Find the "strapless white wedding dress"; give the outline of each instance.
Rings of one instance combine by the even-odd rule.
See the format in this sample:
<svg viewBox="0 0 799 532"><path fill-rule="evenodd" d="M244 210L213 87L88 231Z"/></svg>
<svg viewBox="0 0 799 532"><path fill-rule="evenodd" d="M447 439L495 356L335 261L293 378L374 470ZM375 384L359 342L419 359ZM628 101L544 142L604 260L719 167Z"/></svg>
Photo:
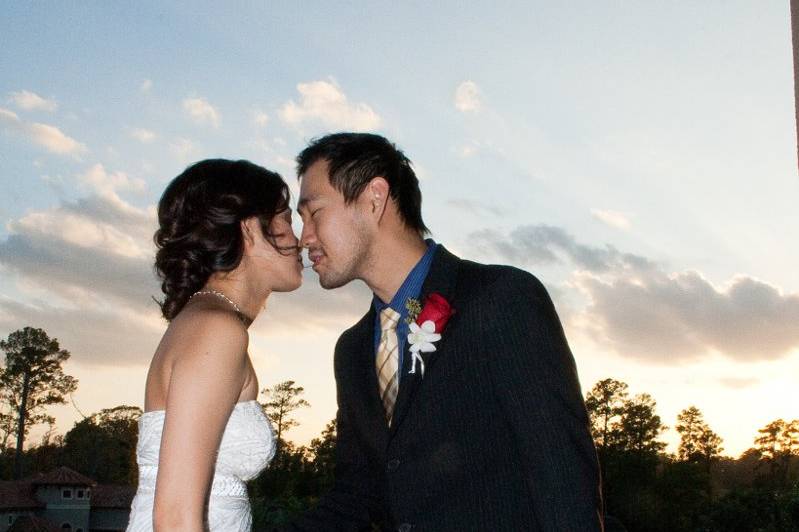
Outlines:
<svg viewBox="0 0 799 532"><path fill-rule="evenodd" d="M273 429L256 400L236 403L225 428L218 454L209 498L206 531L250 532L252 524L252 517L245 482L253 478L266 467L274 455L276 446ZM143 413L139 420L139 434L137 448L137 460L139 468L139 484L132 506L127 532L153 531L153 506L160 445L165 415L164 411L151 411Z"/></svg>

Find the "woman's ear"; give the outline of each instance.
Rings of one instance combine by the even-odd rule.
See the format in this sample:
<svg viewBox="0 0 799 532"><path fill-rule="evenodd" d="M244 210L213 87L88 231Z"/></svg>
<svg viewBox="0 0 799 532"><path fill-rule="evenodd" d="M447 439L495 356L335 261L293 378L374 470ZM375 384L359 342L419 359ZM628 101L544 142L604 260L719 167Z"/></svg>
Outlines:
<svg viewBox="0 0 799 532"><path fill-rule="evenodd" d="M251 248L256 245L257 239L261 233L260 222L257 217L253 216L240 221L240 227L245 248Z"/></svg>

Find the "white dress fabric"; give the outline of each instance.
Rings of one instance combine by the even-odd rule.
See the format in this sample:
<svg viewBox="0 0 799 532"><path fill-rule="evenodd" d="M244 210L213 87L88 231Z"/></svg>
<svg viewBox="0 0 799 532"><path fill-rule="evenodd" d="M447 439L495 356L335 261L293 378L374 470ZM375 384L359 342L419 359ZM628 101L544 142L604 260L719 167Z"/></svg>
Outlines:
<svg viewBox="0 0 799 532"><path fill-rule="evenodd" d="M245 482L253 478L267 466L275 454L276 442L272 427L256 400L236 403L224 431L216 462L214 476L209 496L206 531L249 532L252 526L252 517ZM133 501L127 532L153 531L153 506L161 436L163 431L165 412L161 410L146 412L139 418L139 434L137 448L137 460L139 468L139 485Z"/></svg>

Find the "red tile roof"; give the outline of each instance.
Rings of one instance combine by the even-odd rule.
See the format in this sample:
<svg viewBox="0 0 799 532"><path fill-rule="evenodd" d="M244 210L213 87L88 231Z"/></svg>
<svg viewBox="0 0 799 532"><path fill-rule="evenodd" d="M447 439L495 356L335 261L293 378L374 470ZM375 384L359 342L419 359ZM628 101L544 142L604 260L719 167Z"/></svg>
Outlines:
<svg viewBox="0 0 799 532"><path fill-rule="evenodd" d="M121 509L129 509L136 491L136 488L132 486L116 485L96 485L91 492L91 508L98 508Z"/></svg>
<svg viewBox="0 0 799 532"><path fill-rule="evenodd" d="M0 509L4 510L15 509L35 509L45 506L35 498L33 486L30 481L0 481Z"/></svg>
<svg viewBox="0 0 799 532"><path fill-rule="evenodd" d="M96 484L95 481L69 468L63 466L44 474L39 475L31 479L33 485L62 485L85 486L92 486Z"/></svg>
<svg viewBox="0 0 799 532"><path fill-rule="evenodd" d="M34 516L19 516L14 522L7 532L62 532L58 526L48 520Z"/></svg>

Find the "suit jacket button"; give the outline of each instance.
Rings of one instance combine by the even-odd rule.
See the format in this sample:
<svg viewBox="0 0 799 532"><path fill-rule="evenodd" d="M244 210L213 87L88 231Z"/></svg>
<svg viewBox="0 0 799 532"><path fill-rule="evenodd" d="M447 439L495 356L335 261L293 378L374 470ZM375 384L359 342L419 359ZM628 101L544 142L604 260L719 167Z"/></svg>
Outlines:
<svg viewBox="0 0 799 532"><path fill-rule="evenodd" d="M399 467L400 463L401 462L397 459L391 459L387 464L386 468L388 472L391 472L395 470Z"/></svg>
<svg viewBox="0 0 799 532"><path fill-rule="evenodd" d="M397 530L399 532L409 532L413 527L413 525L408 523L404 523L400 525L399 526Z"/></svg>

